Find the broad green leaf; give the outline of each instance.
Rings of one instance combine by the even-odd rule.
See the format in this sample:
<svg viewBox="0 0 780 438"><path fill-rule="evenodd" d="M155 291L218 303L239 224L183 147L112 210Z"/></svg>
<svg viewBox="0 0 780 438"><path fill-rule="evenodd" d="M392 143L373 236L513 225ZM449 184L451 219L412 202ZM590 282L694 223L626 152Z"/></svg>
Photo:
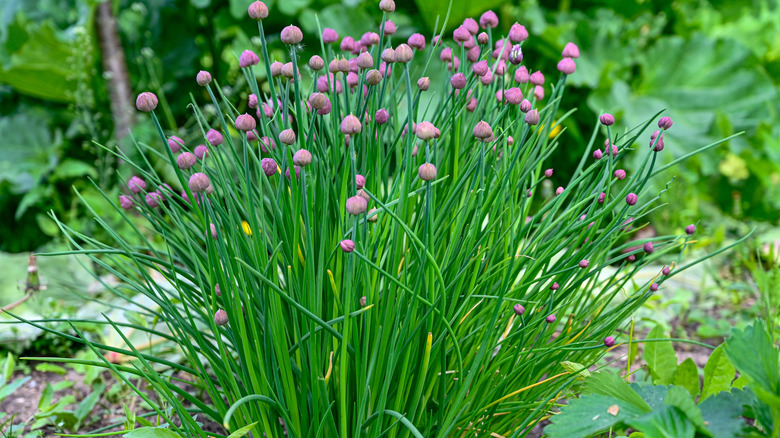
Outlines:
<svg viewBox="0 0 780 438"><path fill-rule="evenodd" d="M735 377L735 368L729 361L729 359L724 351L723 346L719 346L711 354L704 369L704 379L702 388L701 401L705 400L710 396L722 391L727 391L731 387L731 383Z"/></svg>
<svg viewBox="0 0 780 438"><path fill-rule="evenodd" d="M570 400L569 404L561 409L561 414L552 417L552 424L545 428L545 434L551 438L570 438L587 437L610 428L615 425L631 418L636 418L644 414L642 410L622 400L612 397L596 394L585 394L579 398ZM618 406L616 416L607 411L614 406ZM610 411L614 413L615 408Z"/></svg>
<svg viewBox="0 0 780 438"><path fill-rule="evenodd" d="M593 374L586 382L584 392L598 394L610 397L623 401L643 411L648 412L652 410L651 406L627 383L617 374L608 370Z"/></svg>
<svg viewBox="0 0 780 438"><path fill-rule="evenodd" d="M678 407L667 405L662 408L646 414L640 417L629 419L626 423L632 427L644 433L645 437L650 438L693 438L695 434L696 430L694 425Z"/></svg>
<svg viewBox="0 0 780 438"><path fill-rule="evenodd" d="M685 388L678 386L670 386L665 400L665 404L679 408L694 425L701 429L706 429L706 427L700 410L696 405L694 400Z"/></svg>
<svg viewBox="0 0 780 438"><path fill-rule="evenodd" d="M180 435L174 432L169 429L160 427L142 427L130 431L123 436L126 438L180 438Z"/></svg>
<svg viewBox="0 0 780 438"><path fill-rule="evenodd" d="M564 361L560 364L565 370L571 374L576 375L577 380L584 381L591 376L591 374L584 365L577 363L568 361Z"/></svg>
<svg viewBox="0 0 780 438"><path fill-rule="evenodd" d="M698 372L698 368L691 358L687 358L679 365L673 379L673 384L678 385L684 388L695 398L701 393L701 385Z"/></svg>
<svg viewBox="0 0 780 438"><path fill-rule="evenodd" d="M97 178L97 171L94 166L88 164L82 161L69 158L65 158L53 171L51 177L54 180L68 179L87 176L94 178Z"/></svg>
<svg viewBox="0 0 780 438"><path fill-rule="evenodd" d="M714 438L729 438L737 436L744 425L744 420L740 419L744 410L743 405L749 404L752 398L747 392L735 389L730 392L720 392L710 397L698 405L702 415L703 419L707 424L707 428L712 434Z"/></svg>
<svg viewBox="0 0 780 438"><path fill-rule="evenodd" d="M252 429L258 422L255 422L240 428L233 432L227 437L229 438L240 438L249 433Z"/></svg>
<svg viewBox="0 0 780 438"><path fill-rule="evenodd" d="M664 385L672 383L677 367L677 357L670 341L663 341L661 342L649 342L644 345L644 350L643 357L648 367L653 378L653 383ZM656 339L665 337L663 329L659 324L652 329L648 335L648 339Z"/></svg>
<svg viewBox="0 0 780 438"><path fill-rule="evenodd" d="M780 399L780 367L778 363L778 350L774 348L764 327L761 323L757 322L747 327L744 332L734 328L730 337L726 340L724 349L726 354L740 373L750 378L755 385L754 392L766 402L770 402L773 396Z"/></svg>
<svg viewBox="0 0 780 438"><path fill-rule="evenodd" d="M42 177L57 164L57 155L62 141L58 134L54 139L49 132L48 125L49 118L43 114L25 113L19 113L12 116L0 118L0 130L3 134L3 140L0 144L0 183L7 180L11 186L11 193L23 193L32 189Z"/></svg>

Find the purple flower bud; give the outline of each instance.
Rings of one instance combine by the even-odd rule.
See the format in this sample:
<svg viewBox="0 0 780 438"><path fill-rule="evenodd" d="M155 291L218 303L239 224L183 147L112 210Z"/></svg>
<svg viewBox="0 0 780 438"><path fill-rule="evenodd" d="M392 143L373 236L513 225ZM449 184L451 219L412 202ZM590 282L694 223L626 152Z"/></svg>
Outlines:
<svg viewBox="0 0 780 438"><path fill-rule="evenodd" d="M420 50L424 49L426 45L426 41L424 36L419 33L415 33L410 36L408 40L408 45L413 48Z"/></svg>
<svg viewBox="0 0 780 438"><path fill-rule="evenodd" d="M177 157L177 165L180 169L185 170L192 168L197 162L197 157L192 153L188 152L184 152Z"/></svg>
<svg viewBox="0 0 780 438"><path fill-rule="evenodd" d="M363 175L357 174L356 177L356 188L359 190L363 189L365 185L366 181L365 177Z"/></svg>
<svg viewBox="0 0 780 438"><path fill-rule="evenodd" d="M521 66L515 71L514 80L519 84L524 84L529 82L530 80L530 76L525 66Z"/></svg>
<svg viewBox="0 0 780 438"><path fill-rule="evenodd" d="M650 291L655 292L659 289L659 285L656 283L652 283L650 287Z"/></svg>
<svg viewBox="0 0 780 438"><path fill-rule="evenodd" d="M473 64L472 69L472 70L476 75L481 76L485 75L488 72L489 68L488 64L486 60L482 60Z"/></svg>
<svg viewBox="0 0 780 438"><path fill-rule="evenodd" d="M235 120L235 128L240 131L253 131L256 127L256 121L251 115L247 114L243 114L238 116Z"/></svg>
<svg viewBox="0 0 780 438"><path fill-rule="evenodd" d="M557 67L558 71L568 75L573 74L576 70L576 64L574 60L570 58L564 58L558 62Z"/></svg>
<svg viewBox="0 0 780 438"><path fill-rule="evenodd" d="M476 98L472 97L466 107L467 111L472 112L474 112L478 104L478 102Z"/></svg>
<svg viewBox="0 0 780 438"><path fill-rule="evenodd" d="M556 282L555 282L550 286L550 290L555 291L559 289L559 284Z"/></svg>
<svg viewBox="0 0 780 438"><path fill-rule="evenodd" d="M523 54L521 46L517 44L512 47L512 48L508 56L508 61L514 65L518 65L522 62L523 58Z"/></svg>
<svg viewBox="0 0 780 438"><path fill-rule="evenodd" d="M268 151L276 148L276 144L272 138L266 137L265 136L260 139L260 147L262 152L267 153Z"/></svg>
<svg viewBox="0 0 780 438"><path fill-rule="evenodd" d="M196 82L201 86L205 86L209 84L212 80L212 76L211 75L208 71L201 71L197 74L196 78Z"/></svg>
<svg viewBox="0 0 780 438"><path fill-rule="evenodd" d="M214 321L217 326L223 326L227 324L228 322L228 316L225 310L221 309L220 309L215 313L214 320Z"/></svg>
<svg viewBox="0 0 780 438"><path fill-rule="evenodd" d="M625 259L629 262L634 262L636 260L636 256L633 254L631 254Z"/></svg>
<svg viewBox="0 0 780 438"><path fill-rule="evenodd" d="M387 13L391 13L395 11L395 4L394 0L381 0L379 4L379 6L380 10Z"/></svg>
<svg viewBox="0 0 780 438"><path fill-rule="evenodd" d="M254 52L249 50L244 50L239 58L239 65L241 68L245 68L259 64L259 58Z"/></svg>
<svg viewBox="0 0 780 438"><path fill-rule="evenodd" d="M301 167L296 165L294 165L294 170L296 178L297 179L301 178L300 177L301 171ZM290 180L291 174L289 166L285 171L285 175L288 180Z"/></svg>
<svg viewBox="0 0 780 438"><path fill-rule="evenodd" d="M208 156L208 148L204 145L200 145L196 146L193 152L196 157L201 160Z"/></svg>
<svg viewBox="0 0 780 438"><path fill-rule="evenodd" d="M523 100L523 95L520 89L521 88L513 87L505 91L504 96L506 100L509 104L516 105L520 104Z"/></svg>
<svg viewBox="0 0 780 438"><path fill-rule="evenodd" d="M389 114L387 110L383 108L378 110L375 114L375 120L378 124L382 125L388 122L389 118Z"/></svg>
<svg viewBox="0 0 780 438"><path fill-rule="evenodd" d="M556 317L554 314L551 314L547 316L546 319L545 319L548 324L551 324L555 322L557 318Z"/></svg>
<svg viewBox="0 0 780 438"><path fill-rule="evenodd" d="M147 186L144 180L137 176L132 176L128 181L128 187L133 193L137 194L143 190L145 190Z"/></svg>
<svg viewBox="0 0 780 438"><path fill-rule="evenodd" d="M598 203L603 203L605 201L606 195L604 192L601 192L599 195L598 199Z"/></svg>
<svg viewBox="0 0 780 438"><path fill-rule="evenodd" d="M435 179L437 175L437 169L433 164L429 163L424 163L419 167L418 172L418 176L424 181L431 181Z"/></svg>
<svg viewBox="0 0 780 438"><path fill-rule="evenodd" d="M333 29L329 28L325 28L322 32L322 37L323 43L327 44L332 43L338 41L339 37L338 32Z"/></svg>
<svg viewBox="0 0 780 438"><path fill-rule="evenodd" d="M605 338L603 342L605 346L609 348L614 346L615 344L615 339L611 336L609 336Z"/></svg>
<svg viewBox="0 0 780 438"><path fill-rule="evenodd" d="M518 303L513 306L513 309L516 315L520 316L524 314L525 310L524 306Z"/></svg>
<svg viewBox="0 0 780 438"><path fill-rule="evenodd" d="M488 43L489 41L489 37L487 33L485 32L480 32L478 35L477 40L480 45L483 45Z"/></svg>
<svg viewBox="0 0 780 438"><path fill-rule="evenodd" d="M293 66L292 62L288 62L288 63L283 64L281 71L281 75L286 78L291 79L294 75Z"/></svg>
<svg viewBox="0 0 780 438"><path fill-rule="evenodd" d="M428 77L421 77L417 82L418 88L422 91L426 91L429 89L430 85L430 78Z"/></svg>
<svg viewBox="0 0 780 438"><path fill-rule="evenodd" d="M158 207L163 200L161 195L159 193L155 192L148 192L145 198L146 202L149 207L154 208Z"/></svg>
<svg viewBox="0 0 780 438"><path fill-rule="evenodd" d="M362 125L358 118L352 114L345 117L342 121L340 127L342 134L349 135L353 135L362 131Z"/></svg>
<svg viewBox="0 0 780 438"><path fill-rule="evenodd" d="M533 85L543 85L545 81L544 75L539 71L535 71L537 72L532 73L529 78L529 82Z"/></svg>
<svg viewBox="0 0 780 438"><path fill-rule="evenodd" d="M297 166L301 167L305 167L312 163L312 154L308 150L304 149L299 149L293 156L293 163Z"/></svg>
<svg viewBox="0 0 780 438"><path fill-rule="evenodd" d="M168 140L168 145L172 153L177 153L181 151L182 147L185 143L182 139L176 136L171 136Z"/></svg>
<svg viewBox="0 0 780 438"><path fill-rule="evenodd" d="M652 242L646 242L643 246L643 251L644 249L645 253L650 254L654 252L654 248Z"/></svg>
<svg viewBox="0 0 780 438"><path fill-rule="evenodd" d="M386 36L390 36L395 34L397 30L396 24L392 21L388 19L385 23L384 30L384 35Z"/></svg>
<svg viewBox="0 0 780 438"><path fill-rule="evenodd" d="M374 32L367 32L362 35L360 40L361 46L367 48L371 46L379 43L380 39L378 34Z"/></svg>
<svg viewBox="0 0 780 438"><path fill-rule="evenodd" d="M693 224L689 224L691 225L686 226L685 230L686 234L691 235L695 233L695 225Z"/></svg>
<svg viewBox="0 0 780 438"><path fill-rule="evenodd" d="M551 168L545 170L544 175L545 177L549 178L553 176L553 169Z"/></svg>
<svg viewBox="0 0 780 438"><path fill-rule="evenodd" d="M349 239L345 239L340 242L340 246L342 250L346 253L350 253L354 251L355 247L355 242Z"/></svg>
<svg viewBox="0 0 780 438"><path fill-rule="evenodd" d="M479 25L476 20L470 17L469 17L465 19L464 20L462 24L462 25L470 35L476 35L479 31Z"/></svg>
<svg viewBox="0 0 780 438"><path fill-rule="evenodd" d="M556 196L558 196L562 194L565 190L564 187L560 186L556 189Z"/></svg>
<svg viewBox="0 0 780 438"><path fill-rule="evenodd" d="M440 57L441 61L446 62L451 62L453 58L452 51L449 47L447 47L441 50Z"/></svg>
<svg viewBox="0 0 780 438"><path fill-rule="evenodd" d="M626 198L626 201L629 206L631 206L635 205L638 201L638 197L637 195L633 193L629 193Z"/></svg>
<svg viewBox="0 0 780 438"><path fill-rule="evenodd" d="M498 18L495 12L489 10L482 14L479 21L481 27L484 29L497 27L498 23Z"/></svg>
<svg viewBox="0 0 780 438"><path fill-rule="evenodd" d="M120 195L119 200L120 198L120 204L121 208L125 210L129 210L132 209L135 203L133 199L125 195Z"/></svg>
<svg viewBox="0 0 780 438"><path fill-rule="evenodd" d="M536 109L532 109L525 114L525 122L529 124L530 125L535 125L539 123L540 119L539 113Z"/></svg>
<svg viewBox="0 0 780 438"><path fill-rule="evenodd" d="M221 292L220 287L217 283L214 288L214 291L217 296L221 296Z"/></svg>
<svg viewBox="0 0 780 438"><path fill-rule="evenodd" d="M529 35L528 31L526 30L525 26L519 24L519 23L515 23L511 26L508 37L510 41L517 43L521 42L527 39Z"/></svg>
<svg viewBox="0 0 780 438"><path fill-rule="evenodd" d="M493 75L492 71L488 70L485 75L484 75L480 77L480 82L484 85L488 85L492 83L494 78Z"/></svg>
<svg viewBox="0 0 780 438"><path fill-rule="evenodd" d="M579 267L583 269L587 268L589 265L589 261L585 259L582 259L578 264Z"/></svg>
<svg viewBox="0 0 780 438"><path fill-rule="evenodd" d="M669 276L671 271L670 267L666 266L662 269L662 275L667 276Z"/></svg>
<svg viewBox="0 0 780 438"><path fill-rule="evenodd" d="M367 207L367 201L363 198L359 196L354 196L347 199L346 204L346 209L349 214L353 215L357 215L361 214L365 212Z"/></svg>
<svg viewBox="0 0 780 438"><path fill-rule="evenodd" d="M296 140L296 136L295 132L291 129L288 128L280 132L279 137L280 141L285 144L290 145L294 144Z"/></svg>
<svg viewBox="0 0 780 438"><path fill-rule="evenodd" d="M476 124L473 130L474 136L483 141L493 136L493 132L491 126L485 121L481 121Z"/></svg>
<svg viewBox="0 0 780 438"><path fill-rule="evenodd" d="M621 169L619 169L614 172L615 179L622 180L626 178L626 174L625 170Z"/></svg>
<svg viewBox="0 0 780 438"><path fill-rule="evenodd" d="M565 58L577 58L580 56L580 52L578 46L572 42L568 42L565 46L562 52L562 56Z"/></svg>
<svg viewBox="0 0 780 438"><path fill-rule="evenodd" d="M209 177L203 173L194 173L189 179L188 185L191 191L195 193L203 192L211 185Z"/></svg>
<svg viewBox="0 0 780 438"><path fill-rule="evenodd" d="M672 119L670 117L666 116L660 119L658 123L659 128L664 129L662 130L667 130L672 127L673 123Z"/></svg>
<svg viewBox="0 0 780 438"><path fill-rule="evenodd" d="M453 31L453 40L461 44L472 39L472 35L467 28L463 24Z"/></svg>
<svg viewBox="0 0 780 438"><path fill-rule="evenodd" d="M401 44L394 49L394 62L399 63L405 64L411 61L414 55L411 47L406 44Z"/></svg>
<svg viewBox="0 0 780 438"><path fill-rule="evenodd" d="M602 158L603 156L603 154L601 150L600 149L596 149L592 154L594 159L598 160Z"/></svg>
<svg viewBox="0 0 780 438"><path fill-rule="evenodd" d="M138 95L136 102L136 106L139 111L146 112L151 112L156 108L158 104L158 100L155 94L150 92L143 92Z"/></svg>
<svg viewBox="0 0 780 438"><path fill-rule="evenodd" d="M341 50L346 52L350 52L354 49L355 43L354 39L353 38L349 36L345 36L342 40L340 44L340 48Z"/></svg>
<svg viewBox="0 0 780 438"><path fill-rule="evenodd" d="M316 55L315 55L310 58L309 63L309 67L316 71L318 71L324 68L324 61L320 56Z"/></svg>
<svg viewBox="0 0 780 438"><path fill-rule="evenodd" d="M248 8L248 15L253 19L259 21L264 19L268 17L268 8L263 2L259 1L254 1Z"/></svg>
<svg viewBox="0 0 780 438"><path fill-rule="evenodd" d="M520 109L523 113L527 113L532 109L532 105L530 101L524 98L520 104Z"/></svg>
<svg viewBox="0 0 780 438"><path fill-rule="evenodd" d="M219 131L212 129L211 129L206 133L206 138L209 144L213 146L217 146L222 144L224 139L222 135Z"/></svg>
<svg viewBox="0 0 780 438"><path fill-rule="evenodd" d="M615 121L614 116L608 113L605 113L600 116L600 121L603 125L608 126L614 125Z"/></svg>
<svg viewBox="0 0 780 438"><path fill-rule="evenodd" d="M456 89L462 89L466 87L467 81L465 75L462 73L458 73L454 75L453 75L451 79L450 80L452 86Z"/></svg>
<svg viewBox="0 0 780 438"><path fill-rule="evenodd" d="M544 88L539 85L534 87L534 93L533 91L534 96L537 101L543 99L545 94L544 92Z"/></svg>
<svg viewBox="0 0 780 438"><path fill-rule="evenodd" d="M420 123L415 127L414 132L420 140L427 141L432 139L436 137L437 130L433 124L429 122L425 121Z"/></svg>
<svg viewBox="0 0 780 438"><path fill-rule="evenodd" d="M291 45L299 44L302 40L303 36L301 31L298 27L293 25L289 25L282 30L280 36L281 41L286 44Z"/></svg>
<svg viewBox="0 0 780 438"><path fill-rule="evenodd" d="M271 177L278 172L278 166L274 159L270 158L263 158L261 161L261 166L263 170L267 177Z"/></svg>

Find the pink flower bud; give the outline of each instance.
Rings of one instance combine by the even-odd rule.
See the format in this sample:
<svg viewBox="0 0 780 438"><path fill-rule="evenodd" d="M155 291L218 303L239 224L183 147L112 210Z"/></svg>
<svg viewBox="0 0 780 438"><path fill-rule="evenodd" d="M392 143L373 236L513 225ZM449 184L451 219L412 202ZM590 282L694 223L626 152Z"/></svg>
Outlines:
<svg viewBox="0 0 780 438"><path fill-rule="evenodd" d="M247 114L243 114L238 116L235 120L234 124L236 129L240 131L245 131L243 132L254 130L256 127L256 121L251 115Z"/></svg>
<svg viewBox="0 0 780 438"><path fill-rule="evenodd" d="M553 314L549 314L545 319L545 321L549 324L555 323L557 319L555 315Z"/></svg>
<svg viewBox="0 0 780 438"><path fill-rule="evenodd" d="M525 66L521 66L515 71L514 80L519 84L524 84L529 82L530 80L530 76Z"/></svg>
<svg viewBox="0 0 780 438"><path fill-rule="evenodd" d="M251 66L257 65L259 62L259 58L254 52L249 50L244 50L239 58L239 67L244 68Z"/></svg>
<svg viewBox="0 0 780 438"><path fill-rule="evenodd" d="M564 187L559 186L556 190L556 196L560 196L564 191L565 190Z"/></svg>
<svg viewBox="0 0 780 438"><path fill-rule="evenodd" d="M637 195L633 193L629 193L626 198L626 203L630 206L634 206L638 201L638 197Z"/></svg>
<svg viewBox="0 0 780 438"><path fill-rule="evenodd" d="M378 124L382 125L388 122L389 118L389 114L387 110L382 108L378 110L375 114L375 120Z"/></svg>
<svg viewBox="0 0 780 438"><path fill-rule="evenodd" d="M296 140L296 135L294 131L293 130L288 128L280 132L279 137L280 141L285 144L290 145L294 144Z"/></svg>
<svg viewBox="0 0 780 438"><path fill-rule="evenodd" d="M312 154L308 150L304 149L299 149L293 156L293 161L294 165L298 166L303 168L311 164L312 160Z"/></svg>
<svg viewBox="0 0 780 438"><path fill-rule="evenodd" d="M177 165L180 169L185 170L192 168L197 162L197 157L192 153L188 152L184 152L177 157Z"/></svg>
<svg viewBox="0 0 780 438"><path fill-rule="evenodd" d="M177 153L181 151L182 147L185 143L182 139L176 136L171 136L168 140L168 146L172 153Z"/></svg>
<svg viewBox="0 0 780 438"><path fill-rule="evenodd" d="M483 85L487 86L493 82L493 73L489 70L488 70L485 75L484 75L480 77L480 81Z"/></svg>
<svg viewBox="0 0 780 438"><path fill-rule="evenodd" d="M340 44L340 48L341 50L346 52L350 52L354 49L355 43L354 39L353 38L349 36L345 36L342 40Z"/></svg>
<svg viewBox="0 0 780 438"><path fill-rule="evenodd" d="M210 73L206 71L201 71L197 74L196 78L196 82L201 86L205 86L209 84L212 80L212 77Z"/></svg>
<svg viewBox="0 0 780 438"><path fill-rule="evenodd" d="M296 180L300 178L301 171L301 167L296 165L293 165L296 178ZM288 180L290 180L291 174L289 166L285 171L285 175Z"/></svg>
<svg viewBox="0 0 780 438"><path fill-rule="evenodd" d="M589 261L585 259L582 259L578 264L579 267L583 269L588 268L589 264Z"/></svg>
<svg viewBox="0 0 780 438"><path fill-rule="evenodd" d="M488 64L486 60L481 60L472 65L472 69L475 75L482 76L484 75L488 72L489 68Z"/></svg>
<svg viewBox="0 0 780 438"><path fill-rule="evenodd" d="M189 187L192 192L197 193L205 191L210 185L210 180L208 176L203 173L194 173L189 179L188 183Z"/></svg>
<svg viewBox="0 0 780 438"><path fill-rule="evenodd" d="M654 247L652 243L653 242L646 242L643 246L643 251L644 249L645 253L650 254L654 252Z"/></svg>
<svg viewBox="0 0 780 438"><path fill-rule="evenodd" d="M418 169L418 175L422 180L427 181L431 181L435 179L437 175L437 169L433 164L429 163L423 163Z"/></svg>
<svg viewBox="0 0 780 438"><path fill-rule="evenodd" d="M518 303L513 306L513 310L516 315L519 316L523 315L525 311L525 307Z"/></svg>
<svg viewBox="0 0 780 438"><path fill-rule="evenodd" d="M329 28L325 28L322 32L322 37L323 43L327 44L332 43L338 41L339 37L339 36L338 32L333 29Z"/></svg>
<svg viewBox="0 0 780 438"><path fill-rule="evenodd" d="M605 113L600 116L600 121L603 125L608 126L614 125L615 121L615 120L614 116L608 113Z"/></svg>
<svg viewBox="0 0 780 438"><path fill-rule="evenodd" d="M278 166L274 159L270 158L263 158L261 161L261 166L266 176L270 177L277 173L278 169Z"/></svg>
<svg viewBox="0 0 780 438"><path fill-rule="evenodd" d="M136 106L139 111L146 112L151 112L156 108L158 104L158 100L155 94L150 92L143 92L138 95L136 102Z"/></svg>
<svg viewBox="0 0 780 438"><path fill-rule="evenodd" d="M365 186L366 180L364 176L357 173L355 181L356 185L356 189L359 190L363 189Z"/></svg>
<svg viewBox="0 0 780 438"><path fill-rule="evenodd" d="M685 230L686 234L691 235L695 233L695 230L696 228L694 224L689 224L691 225L686 226Z"/></svg>
<svg viewBox="0 0 780 438"><path fill-rule="evenodd" d="M534 93L533 91L534 96L537 101L543 99L545 94L544 92L544 88L542 86L538 85L534 87Z"/></svg>
<svg viewBox="0 0 780 438"><path fill-rule="evenodd" d="M545 170L544 175L545 177L549 178L553 176L553 169L551 168Z"/></svg>
<svg viewBox="0 0 780 438"><path fill-rule="evenodd" d="M479 21L480 26L484 29L497 27L498 23L498 18L495 12L489 10L482 14Z"/></svg>
<svg viewBox="0 0 780 438"><path fill-rule="evenodd" d="M527 39L529 35L528 31L526 30L525 26L519 24L519 23L515 23L511 26L508 37L511 42L517 43L521 42Z"/></svg>
<svg viewBox="0 0 780 438"><path fill-rule="evenodd" d="M389 13L391 13L395 11L395 2L392 0L381 0L379 4L379 9L384 12Z"/></svg>
<svg viewBox="0 0 780 438"><path fill-rule="evenodd" d="M263 2L259 1L254 1L248 8L248 14L252 19L257 20L262 20L268 17L269 12L267 6Z"/></svg>
<svg viewBox="0 0 780 438"><path fill-rule="evenodd" d="M666 116L660 119L658 123L659 128L664 129L662 130L667 130L672 127L673 123L672 119L670 117Z"/></svg>
<svg viewBox="0 0 780 438"><path fill-rule="evenodd" d="M420 140L427 141L432 139L436 137L436 130L435 126L431 123L426 121L423 121L416 126L415 133Z"/></svg>
<svg viewBox="0 0 780 438"><path fill-rule="evenodd" d="M615 179L622 180L626 178L626 174L625 170L621 169L619 169L614 172Z"/></svg>
<svg viewBox="0 0 780 438"><path fill-rule="evenodd" d="M650 291L655 292L659 289L659 285L656 283L652 283L650 287Z"/></svg>
<svg viewBox="0 0 780 438"><path fill-rule="evenodd" d="M453 31L453 40L457 42L462 44L463 42L471 40L473 38L472 35L467 28L462 25Z"/></svg>
<svg viewBox="0 0 780 438"><path fill-rule="evenodd" d="M446 62L451 62L453 58L452 52L451 48L447 47L441 50L440 57L441 61Z"/></svg>
<svg viewBox="0 0 780 438"><path fill-rule="evenodd" d="M413 52L411 48L406 44L401 44L395 48L394 53L394 61L397 63L401 63L405 64L411 61L413 57Z"/></svg>
<svg viewBox="0 0 780 438"><path fill-rule="evenodd" d="M491 127L488 123L484 121L479 121L476 125L473 130L474 136L483 141L493 136L493 132Z"/></svg>
<svg viewBox="0 0 780 438"><path fill-rule="evenodd" d="M424 36L419 33L415 33L410 36L408 40L408 45L413 48L420 50L424 49L426 45L426 41Z"/></svg>
<svg viewBox="0 0 780 438"><path fill-rule="evenodd" d="M340 242L340 246L342 250L346 253L350 253L354 251L355 247L355 242L349 239L345 239Z"/></svg>
<svg viewBox="0 0 780 438"><path fill-rule="evenodd" d="M367 207L367 201L363 198L359 196L354 196L347 199L346 204L346 209L349 214L353 215L357 215L361 214L365 212Z"/></svg>
<svg viewBox="0 0 780 438"><path fill-rule="evenodd" d="M529 82L534 85L543 85L545 81L544 75L539 71L535 71L537 72L532 73L529 78Z"/></svg>
<svg viewBox="0 0 780 438"><path fill-rule="evenodd" d="M603 203L605 201L606 195L604 192L601 192L599 195L598 199L598 203Z"/></svg>
<svg viewBox="0 0 780 438"><path fill-rule="evenodd" d="M462 73L458 73L454 75L453 75L450 81L453 88L458 89L462 89L466 87L467 81L465 75Z"/></svg>
<svg viewBox="0 0 780 438"><path fill-rule="evenodd" d="M508 103L514 105L520 105L523 100L523 95L520 89L516 87L513 87L505 91L504 96Z"/></svg>
<svg viewBox="0 0 780 438"><path fill-rule="evenodd" d="M214 320L214 321L217 326L223 326L227 324L228 322L228 316L225 310L221 309L220 309L215 313Z"/></svg>
<svg viewBox="0 0 780 438"><path fill-rule="evenodd" d="M603 342L605 346L609 348L614 346L615 345L615 341L613 337L611 336L609 336L605 338Z"/></svg>
<svg viewBox="0 0 780 438"><path fill-rule="evenodd" d="M662 270L662 274L665 276L669 276L671 271L671 269L667 266L665 266Z"/></svg>
<svg viewBox="0 0 780 438"><path fill-rule="evenodd" d="M580 52L578 46L572 42L568 42L565 46L562 52L562 57L567 58L577 58L580 56Z"/></svg>
<svg viewBox="0 0 780 438"><path fill-rule="evenodd" d="M421 77L417 82L418 88L422 91L426 91L429 89L430 85L430 78L428 77Z"/></svg>
<svg viewBox="0 0 780 438"><path fill-rule="evenodd" d="M133 193L137 194L146 189L147 186L144 180L137 176L132 176L128 181L128 187Z"/></svg>
<svg viewBox="0 0 780 438"><path fill-rule="evenodd" d="M120 204L121 208L127 211L131 210L135 204L134 200L131 198L125 195L120 195L119 200L120 198Z"/></svg>
<svg viewBox="0 0 780 438"><path fill-rule="evenodd" d="M324 61L320 56L316 55L315 55L310 58L309 63L309 67L316 71L318 71L324 68Z"/></svg>
<svg viewBox="0 0 780 438"><path fill-rule="evenodd" d="M513 46L508 56L507 60L514 65L518 65L522 62L523 58L523 54L521 46L518 44Z"/></svg>
<svg viewBox="0 0 780 438"><path fill-rule="evenodd" d="M342 121L340 127L342 134L349 135L353 135L362 131L362 124L356 116L350 114L345 117Z"/></svg>
<svg viewBox="0 0 780 438"><path fill-rule="evenodd" d="M477 98L471 97L466 107L467 111L472 112L474 112L478 104Z"/></svg>
<svg viewBox="0 0 780 438"><path fill-rule="evenodd" d="M603 156L603 154L601 150L600 149L596 149L592 154L594 159L598 160L602 158Z"/></svg>
<svg viewBox="0 0 780 438"><path fill-rule="evenodd" d="M535 125L539 123L540 119L539 112L535 109L531 109L533 110L528 111L525 116L525 122L529 124L530 125Z"/></svg>
<svg viewBox="0 0 780 438"><path fill-rule="evenodd" d="M385 23L384 30L384 35L386 36L390 36L395 34L397 30L396 24L392 21L388 19Z"/></svg>
<svg viewBox="0 0 780 438"><path fill-rule="evenodd" d="M286 44L291 45L299 44L302 40L303 37L302 32L298 27L293 25L289 25L282 30L280 37L281 41Z"/></svg>
<svg viewBox="0 0 780 438"><path fill-rule="evenodd" d="M576 64L574 60L570 58L564 58L558 62L557 67L558 70L563 73L569 75L574 73L576 69Z"/></svg>

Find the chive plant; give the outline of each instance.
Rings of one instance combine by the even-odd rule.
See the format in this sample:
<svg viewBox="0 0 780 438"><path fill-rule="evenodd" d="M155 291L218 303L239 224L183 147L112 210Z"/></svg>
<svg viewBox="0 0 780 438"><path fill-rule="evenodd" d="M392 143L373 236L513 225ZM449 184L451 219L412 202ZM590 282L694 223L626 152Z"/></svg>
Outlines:
<svg viewBox="0 0 780 438"><path fill-rule="evenodd" d="M175 362L151 349L117 348L88 341L73 322L77 335L54 332L85 343L97 353L118 352L134 359L126 365L90 361L114 371L141 395L169 428L182 436L223 436L240 429L257 437L387 437L524 436L547 414L576 376L560 366L565 361L591 366L614 344L616 331L665 279L686 269L682 265L640 285L631 280L637 270L659 258L681 253L694 231L625 244L659 202L659 193L650 193L648 181L676 162L658 167L664 132L673 122L663 117L648 149L643 136L650 123L617 132L612 115L599 117L577 170L565 175L554 169L550 154L567 138L560 125L571 112L559 108L568 75L575 73L579 50L571 42L564 49L555 84L523 64L522 48L529 33L517 23L506 36L496 35L497 17L490 11L457 27L449 42L441 31L430 40L416 33L405 44L394 39L393 0L382 0L383 21L377 32L340 39L334 29L321 30L320 53L304 63L298 57L303 34L293 25L280 32L290 62L271 61L262 24L269 12L261 1L249 6L249 16L257 21L268 91L263 94L254 74L261 57L248 50L238 60L249 86L251 114L241 114L204 70L195 78L219 113L215 121L206 120L195 98L191 107L205 143L193 149L177 136L166 137L154 112L158 99L149 91L138 95L137 108L149 115L159 131L160 145L140 145L142 163L122 156L136 171L116 208L141 217L150 230L133 229L142 246L134 246L96 217L114 239L100 243L58 221L75 250L120 279L120 286L106 285L115 295L132 303L142 295L148 325L107 321L120 335L130 327L173 346L185 359ZM207 397L197 397L176 383L179 375L195 376L193 385ZM203 418L225 425L224 435L203 432ZM639 167L622 169L626 155L641 155ZM156 397L136 386L138 376L148 382Z"/></svg>

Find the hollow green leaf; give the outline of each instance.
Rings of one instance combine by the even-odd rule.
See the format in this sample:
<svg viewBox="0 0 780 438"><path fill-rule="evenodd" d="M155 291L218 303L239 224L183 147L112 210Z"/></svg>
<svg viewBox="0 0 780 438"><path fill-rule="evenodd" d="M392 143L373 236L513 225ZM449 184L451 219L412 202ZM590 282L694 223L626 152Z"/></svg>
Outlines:
<svg viewBox="0 0 780 438"><path fill-rule="evenodd" d="M681 386L687 390L695 399L701 392L701 385L698 372L698 368L691 358L687 358L678 366L673 379L673 384Z"/></svg>
<svg viewBox="0 0 780 438"><path fill-rule="evenodd" d="M735 369L729 360L722 346L718 346L711 354L704 369L704 378L701 396L702 401L715 394L722 391L727 391L731 387L731 383L735 377Z"/></svg>
<svg viewBox="0 0 780 438"><path fill-rule="evenodd" d="M669 341L664 341L660 342L649 342L645 344L643 356L653 378L653 383L664 385L672 383L677 367L677 357L671 342ZM656 339L665 337L663 329L659 324L652 329L648 335L648 339Z"/></svg>
<svg viewBox="0 0 780 438"><path fill-rule="evenodd" d="M571 374L575 375L576 373L576 378L581 381L585 381L591 374L584 365L577 363L568 361L564 361L560 364L565 370Z"/></svg>

